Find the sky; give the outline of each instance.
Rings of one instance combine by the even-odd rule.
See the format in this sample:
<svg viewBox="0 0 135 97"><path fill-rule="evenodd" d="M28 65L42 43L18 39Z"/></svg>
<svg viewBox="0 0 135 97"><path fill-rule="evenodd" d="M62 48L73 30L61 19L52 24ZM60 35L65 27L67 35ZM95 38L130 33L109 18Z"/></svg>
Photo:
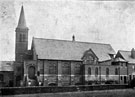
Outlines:
<svg viewBox="0 0 135 97"><path fill-rule="evenodd" d="M115 51L116 52L119 50L126 50L130 51L131 49L135 47L135 2L133 1L102 1L76 0L1 0L0 3L0 60L12 61L15 60L15 30L17 26L21 8L21 7L23 3L25 15L27 27L29 28L29 50L31 46L32 37L51 39L70 40L72 40L72 35L74 35L76 41L90 42L99 43L111 44Z"/></svg>

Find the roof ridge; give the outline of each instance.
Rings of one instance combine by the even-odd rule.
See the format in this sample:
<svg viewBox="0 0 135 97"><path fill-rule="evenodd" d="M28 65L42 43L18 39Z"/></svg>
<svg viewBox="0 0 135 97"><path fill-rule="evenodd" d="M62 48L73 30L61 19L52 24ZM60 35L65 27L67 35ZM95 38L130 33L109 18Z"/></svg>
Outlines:
<svg viewBox="0 0 135 97"><path fill-rule="evenodd" d="M118 51L126 52L130 52L132 51L123 50L119 50Z"/></svg>
<svg viewBox="0 0 135 97"><path fill-rule="evenodd" d="M33 39L37 39L48 40L61 41L69 42L74 43L72 42L79 43L83 43L90 44L94 44L105 45L109 45L112 46L109 44L105 43L101 43L89 42L78 41L74 41L70 40L72 41L68 40L57 39L53 39L41 38L33 37Z"/></svg>
<svg viewBox="0 0 135 97"><path fill-rule="evenodd" d="M1 62L16 62L14 61L9 61L11 60L7 61L5 60L3 61L4 60L0 61Z"/></svg>

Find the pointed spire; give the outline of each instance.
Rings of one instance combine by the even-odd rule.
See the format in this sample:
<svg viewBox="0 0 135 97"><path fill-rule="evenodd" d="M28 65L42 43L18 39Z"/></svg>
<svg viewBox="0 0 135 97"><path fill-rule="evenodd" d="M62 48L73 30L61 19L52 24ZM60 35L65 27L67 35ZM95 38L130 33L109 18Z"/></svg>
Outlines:
<svg viewBox="0 0 135 97"><path fill-rule="evenodd" d="M27 28L26 24L24 11L23 6L22 4L21 11L18 24L17 28Z"/></svg>

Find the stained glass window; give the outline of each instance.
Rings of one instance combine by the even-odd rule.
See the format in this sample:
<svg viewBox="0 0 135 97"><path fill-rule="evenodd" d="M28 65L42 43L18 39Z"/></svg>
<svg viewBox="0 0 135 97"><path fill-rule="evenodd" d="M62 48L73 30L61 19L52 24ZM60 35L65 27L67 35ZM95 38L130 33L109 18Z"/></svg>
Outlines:
<svg viewBox="0 0 135 97"><path fill-rule="evenodd" d="M62 62L62 74L70 74L70 62Z"/></svg>
<svg viewBox="0 0 135 97"><path fill-rule="evenodd" d="M53 62L49 62L49 74L57 74L57 63Z"/></svg>

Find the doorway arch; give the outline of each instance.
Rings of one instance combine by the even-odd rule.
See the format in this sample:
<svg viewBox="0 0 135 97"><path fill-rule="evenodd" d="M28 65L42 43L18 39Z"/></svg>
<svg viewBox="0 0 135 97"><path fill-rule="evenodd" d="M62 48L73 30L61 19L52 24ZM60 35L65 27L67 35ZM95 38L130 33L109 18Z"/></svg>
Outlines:
<svg viewBox="0 0 135 97"><path fill-rule="evenodd" d="M28 76L30 79L34 79L35 77L35 67L33 66L29 66L28 71Z"/></svg>

